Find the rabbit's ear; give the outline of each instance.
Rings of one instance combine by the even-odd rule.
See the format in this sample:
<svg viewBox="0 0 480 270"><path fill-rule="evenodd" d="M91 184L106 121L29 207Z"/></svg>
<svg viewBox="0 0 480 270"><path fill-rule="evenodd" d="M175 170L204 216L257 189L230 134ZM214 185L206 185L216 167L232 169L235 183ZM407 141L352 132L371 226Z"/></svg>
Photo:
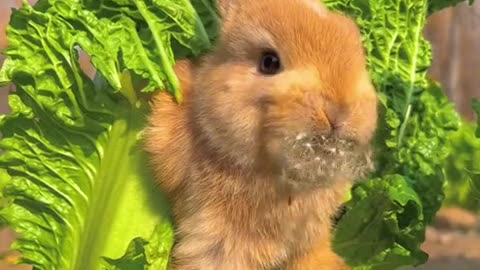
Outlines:
<svg viewBox="0 0 480 270"><path fill-rule="evenodd" d="M217 0L217 5L218 11L221 17L224 18L225 18L230 9L234 6L237 1L235 0Z"/></svg>

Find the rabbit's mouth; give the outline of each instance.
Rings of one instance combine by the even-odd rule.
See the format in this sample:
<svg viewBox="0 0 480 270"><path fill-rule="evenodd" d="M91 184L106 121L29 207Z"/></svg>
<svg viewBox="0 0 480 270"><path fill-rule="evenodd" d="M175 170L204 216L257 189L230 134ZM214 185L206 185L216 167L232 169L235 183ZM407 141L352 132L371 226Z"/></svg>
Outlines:
<svg viewBox="0 0 480 270"><path fill-rule="evenodd" d="M284 155L283 156L280 181L291 189L295 191L307 190L320 187L327 187L333 183L336 179L353 180L365 177L374 169L372 158L372 151L370 145L361 145L353 141L339 139L335 137L319 136L312 136L305 133L301 133L294 136L286 136L282 145Z"/></svg>

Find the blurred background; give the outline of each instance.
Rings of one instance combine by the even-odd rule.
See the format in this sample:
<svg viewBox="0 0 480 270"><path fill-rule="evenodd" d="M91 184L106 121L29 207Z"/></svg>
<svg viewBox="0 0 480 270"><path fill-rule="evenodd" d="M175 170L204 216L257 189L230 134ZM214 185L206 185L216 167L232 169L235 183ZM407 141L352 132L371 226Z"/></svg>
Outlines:
<svg viewBox="0 0 480 270"><path fill-rule="evenodd" d="M452 8L446 9L431 16L424 33L426 38L432 43L433 55L433 64L429 72L430 76L441 82L448 96L454 103L458 112L464 117L466 123L475 119L470 104L471 99L475 97L480 98L480 0L472 7L462 4ZM480 202L471 195L467 179L458 169L452 168L456 173L450 175L451 186L447 187L447 198L444 206L438 214L435 222L427 231L427 239L423 247L430 256L429 262L425 265L415 269L432 270L445 270L449 269L466 270L480 269L480 220L479 216ZM0 270L17 270L30 269L25 267L12 267L8 265L16 260L17 254L7 252L8 248L15 236L12 232L0 229ZM10 17L11 9L21 5L22 0L0 0L0 51L6 47L5 29ZM8 88L0 88L0 114L8 112L7 99ZM480 142L476 141L458 142L473 149L477 148L480 156ZM87 58L83 58L81 63L85 70L93 72ZM452 160L451 163L461 167L462 163ZM0 66L4 57L0 55ZM32 5L36 0L28 0Z"/></svg>

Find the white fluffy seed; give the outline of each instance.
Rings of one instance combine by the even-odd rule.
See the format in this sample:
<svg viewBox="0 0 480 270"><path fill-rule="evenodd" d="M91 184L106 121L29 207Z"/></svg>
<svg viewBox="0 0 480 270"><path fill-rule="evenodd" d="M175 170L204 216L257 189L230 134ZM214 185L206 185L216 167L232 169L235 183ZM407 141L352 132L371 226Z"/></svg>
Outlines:
<svg viewBox="0 0 480 270"><path fill-rule="evenodd" d="M313 148L311 143L304 143L306 144L302 144L306 147L307 150L314 154L315 152Z"/></svg>
<svg viewBox="0 0 480 270"><path fill-rule="evenodd" d="M308 135L304 132L301 132L303 133L299 133L296 137L297 142L299 140L305 139L304 138Z"/></svg>
<svg viewBox="0 0 480 270"><path fill-rule="evenodd" d="M335 148L327 148L326 150L331 153L336 153L337 151L337 149Z"/></svg>

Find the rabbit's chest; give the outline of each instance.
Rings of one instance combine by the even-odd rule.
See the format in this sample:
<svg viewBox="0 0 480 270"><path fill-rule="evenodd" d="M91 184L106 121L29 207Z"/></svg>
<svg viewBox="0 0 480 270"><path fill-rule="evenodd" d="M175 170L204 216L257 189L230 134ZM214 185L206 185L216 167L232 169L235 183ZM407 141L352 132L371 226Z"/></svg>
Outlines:
<svg viewBox="0 0 480 270"><path fill-rule="evenodd" d="M178 256L192 258L197 258L202 261L203 269L257 269L262 270L281 269L295 257L299 257L321 241L329 241L329 233L331 225L331 218L343 193L344 187L335 187L297 195L290 198L280 198L267 186L259 186L244 188L225 186L229 183L239 183L230 179L222 182L222 188L215 186L198 185L206 181L193 181L181 198L175 204L175 212L177 227L177 242L174 253Z"/></svg>
<svg viewBox="0 0 480 270"><path fill-rule="evenodd" d="M295 199L290 203L284 204L272 205L270 209L263 208L263 210L250 210L251 215L245 216L241 220L236 217L231 219L232 223L227 226L232 233L226 234L229 236L224 242L233 253L226 257L234 258L250 258L249 260L253 262L257 262L260 266L254 269L275 269L275 267L280 267L295 257L299 256L321 241L330 241L329 237L331 225L331 218L337 206L337 199L334 193L328 192L319 192L320 194L300 199ZM245 210L246 213L250 212Z"/></svg>

